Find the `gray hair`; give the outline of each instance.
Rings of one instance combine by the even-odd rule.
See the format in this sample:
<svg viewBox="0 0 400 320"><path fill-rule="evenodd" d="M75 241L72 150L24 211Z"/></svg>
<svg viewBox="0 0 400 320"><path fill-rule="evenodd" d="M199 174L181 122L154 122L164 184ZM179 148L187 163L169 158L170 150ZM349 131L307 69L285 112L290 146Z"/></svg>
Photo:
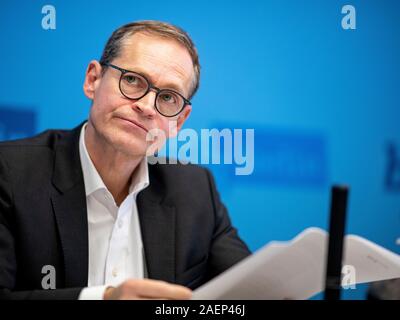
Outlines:
<svg viewBox="0 0 400 320"><path fill-rule="evenodd" d="M102 65L110 63L120 55L121 47L128 38L134 34L140 32L144 32L149 34L163 37L177 41L183 45L188 51L192 59L195 75L191 87L188 99L191 99L199 88L200 74L200 65L197 50L193 42L187 33L181 28L168 23L157 21L146 20L130 23L122 26L113 32L111 36L108 40L103 51L100 61Z"/></svg>

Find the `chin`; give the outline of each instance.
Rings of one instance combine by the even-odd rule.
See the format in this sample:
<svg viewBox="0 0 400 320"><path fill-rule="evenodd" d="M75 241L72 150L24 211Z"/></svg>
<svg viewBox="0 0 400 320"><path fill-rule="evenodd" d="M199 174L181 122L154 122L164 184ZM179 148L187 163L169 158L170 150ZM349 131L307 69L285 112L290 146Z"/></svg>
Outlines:
<svg viewBox="0 0 400 320"><path fill-rule="evenodd" d="M117 147L118 150L126 155L130 157L144 157L146 154L146 146L142 145L144 144L128 143L130 144L123 144Z"/></svg>
<svg viewBox="0 0 400 320"><path fill-rule="evenodd" d="M119 152L131 157L146 156L146 151L148 147L147 142L142 139L138 137L132 137L132 135L120 134L116 135L114 134L109 140L113 147Z"/></svg>
<svg viewBox="0 0 400 320"><path fill-rule="evenodd" d="M131 143L128 143L120 145L118 149L123 153L131 157L142 157L146 155L147 145L146 145L142 143L135 143L129 142Z"/></svg>

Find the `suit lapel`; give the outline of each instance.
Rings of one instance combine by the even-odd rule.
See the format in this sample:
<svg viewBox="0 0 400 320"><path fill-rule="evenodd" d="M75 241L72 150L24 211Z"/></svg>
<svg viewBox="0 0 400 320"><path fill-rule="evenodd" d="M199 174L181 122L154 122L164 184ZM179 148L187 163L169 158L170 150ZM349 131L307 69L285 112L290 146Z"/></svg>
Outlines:
<svg viewBox="0 0 400 320"><path fill-rule="evenodd" d="M175 263L176 259L175 254L175 207L166 204L161 201L161 190L157 179L152 174L151 166L149 166L150 182L150 186L139 194L137 198L137 203L140 221L143 243L148 274L148 278L163 280L169 282L175 282Z"/></svg>
<svg viewBox="0 0 400 320"><path fill-rule="evenodd" d="M53 178L53 183L56 189L51 199L59 233L63 252L65 272L65 287L81 287L87 285L88 269L88 231L85 189L79 154L79 140L81 125L59 141L55 153L55 164Z"/></svg>

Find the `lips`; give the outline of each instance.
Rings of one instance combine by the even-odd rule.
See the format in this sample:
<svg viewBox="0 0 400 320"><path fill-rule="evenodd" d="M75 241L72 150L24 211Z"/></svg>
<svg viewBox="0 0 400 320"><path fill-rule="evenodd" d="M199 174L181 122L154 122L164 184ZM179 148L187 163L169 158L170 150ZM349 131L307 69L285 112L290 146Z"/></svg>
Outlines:
<svg viewBox="0 0 400 320"><path fill-rule="evenodd" d="M134 120L122 117L117 117L123 120L127 121L137 126L138 127L139 127L145 131L147 134L148 130L146 127Z"/></svg>

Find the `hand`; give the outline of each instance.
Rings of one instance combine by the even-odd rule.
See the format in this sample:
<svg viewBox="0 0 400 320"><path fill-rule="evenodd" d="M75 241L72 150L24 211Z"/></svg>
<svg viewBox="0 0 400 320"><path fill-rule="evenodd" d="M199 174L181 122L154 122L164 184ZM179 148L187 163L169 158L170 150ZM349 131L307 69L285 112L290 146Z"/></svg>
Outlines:
<svg viewBox="0 0 400 320"><path fill-rule="evenodd" d="M190 299L192 294L191 290L183 286L168 283L163 281L147 279L130 279L132 280L127 280L117 287L108 287L104 294L104 300L132 300L155 299L164 299L183 300Z"/></svg>

